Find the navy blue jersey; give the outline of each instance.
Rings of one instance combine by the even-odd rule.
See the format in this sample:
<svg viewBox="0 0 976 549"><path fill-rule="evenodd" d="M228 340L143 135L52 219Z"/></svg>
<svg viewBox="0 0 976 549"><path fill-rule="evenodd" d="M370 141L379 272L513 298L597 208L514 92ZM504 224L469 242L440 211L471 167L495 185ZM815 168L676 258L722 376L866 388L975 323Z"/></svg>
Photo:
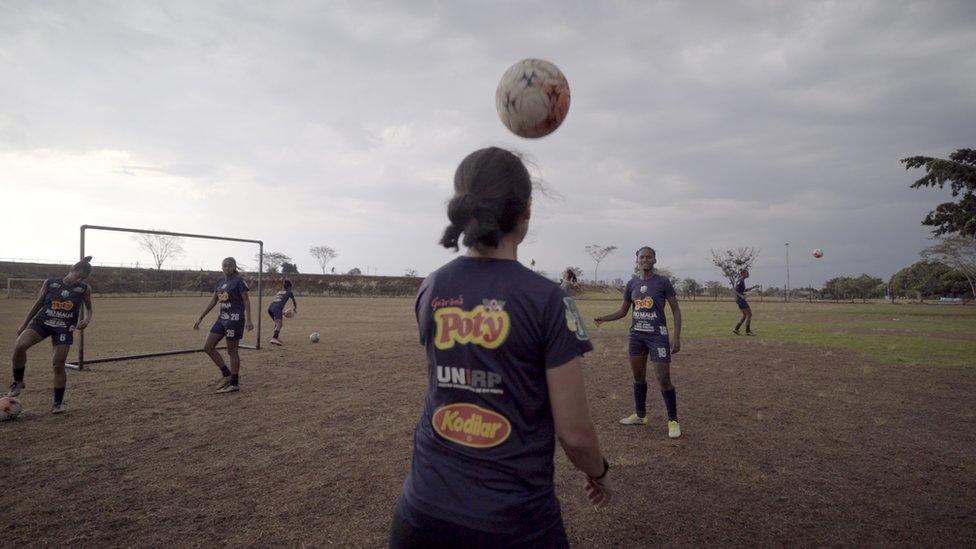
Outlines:
<svg viewBox="0 0 976 549"><path fill-rule="evenodd" d="M89 287L83 282L66 285L60 278L50 278L45 281L45 291L43 307L35 316L33 320L57 331L65 331L73 329L79 320L81 308L84 301L84 296Z"/></svg>
<svg viewBox="0 0 976 549"><path fill-rule="evenodd" d="M735 286L735 292L742 295L736 297L742 297L744 298L746 291L745 279L740 278Z"/></svg>
<svg viewBox="0 0 976 549"><path fill-rule="evenodd" d="M290 298L294 302L297 308L297 302L295 302L294 293L290 290L283 290L278 292L273 300L269 305L269 310L282 310Z"/></svg>
<svg viewBox="0 0 976 549"><path fill-rule="evenodd" d="M675 291L671 282L668 278L654 273L650 278L644 279L635 276L628 282L624 292L624 299L632 308L632 319L631 332L649 333L667 335L667 326L664 305L667 298L675 296Z"/></svg>
<svg viewBox="0 0 976 549"><path fill-rule="evenodd" d="M244 294L250 290L242 277L238 275L228 279L223 277L217 284L215 290L215 295L219 303L220 311L219 318L223 321L242 321L244 318Z"/></svg>
<svg viewBox="0 0 976 549"><path fill-rule="evenodd" d="M404 486L403 497L414 509L481 531L506 532L535 531L561 519L553 483L554 428L545 369L560 366L593 349L576 305L559 286L514 261L460 257L431 274L420 287L416 308L421 343L425 346L428 363L428 389L423 413L415 431L412 467Z"/></svg>

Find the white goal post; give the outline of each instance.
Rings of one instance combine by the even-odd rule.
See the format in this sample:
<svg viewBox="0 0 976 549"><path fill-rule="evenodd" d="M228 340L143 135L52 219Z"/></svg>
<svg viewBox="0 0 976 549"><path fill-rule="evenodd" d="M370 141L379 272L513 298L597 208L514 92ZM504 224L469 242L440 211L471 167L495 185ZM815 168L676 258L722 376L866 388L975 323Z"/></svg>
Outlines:
<svg viewBox="0 0 976 549"><path fill-rule="evenodd" d="M14 282L29 282L42 283L47 279L39 278L27 278L11 277L7 278L6 287L7 298L10 299L14 297ZM30 296L36 298L38 289L37 285L29 292Z"/></svg>
<svg viewBox="0 0 976 549"><path fill-rule="evenodd" d="M79 257L83 259L86 255L85 240L87 230L143 234L149 234L200 239L236 242L256 244L259 248L257 276L258 286L257 290L258 298L256 333L256 345L238 345L244 349L260 349L261 337L262 301L263 241L219 236L171 232L167 231L150 230L91 225L84 224L80 228L80 253ZM76 363L65 363L67 368L83 371L86 364L90 364L183 354L203 352L202 348L175 350L90 359L85 360L85 345L84 330L78 332L78 358Z"/></svg>

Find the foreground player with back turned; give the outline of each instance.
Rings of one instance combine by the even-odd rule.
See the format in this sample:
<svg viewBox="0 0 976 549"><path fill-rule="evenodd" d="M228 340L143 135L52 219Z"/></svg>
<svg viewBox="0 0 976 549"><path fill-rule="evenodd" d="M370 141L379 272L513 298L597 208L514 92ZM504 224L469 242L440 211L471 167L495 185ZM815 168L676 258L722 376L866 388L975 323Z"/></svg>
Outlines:
<svg viewBox="0 0 976 549"><path fill-rule="evenodd" d="M517 248L529 228L532 182L523 162L509 151L492 147L469 154L455 172L454 195L448 206L449 223L440 244L456 250L461 234L468 252L435 271L422 283L415 306L421 342L427 350L428 386L423 413L415 431L412 464L394 511L389 547L568 547L568 543L553 482L555 439L559 441L571 462L585 475L584 492L594 506L609 502L608 464L602 456L586 402L580 356L593 349L573 300L555 284L517 262Z"/></svg>
<svg viewBox="0 0 976 549"><path fill-rule="evenodd" d="M292 281L285 279L282 284L282 290L277 293L274 299L269 305L267 311L274 323L274 331L270 343L276 345L283 345L279 339L280 332L283 326L283 319L285 315L285 307L289 299L293 302L293 307L292 312L297 313L297 302L292 291Z"/></svg>
<svg viewBox="0 0 976 549"><path fill-rule="evenodd" d="M197 331L201 322L219 301L220 306L218 319L211 328L204 346L204 350L220 370L222 377L217 383L216 393L229 393L239 391L239 373L240 369L239 342L245 332L253 330L250 301L248 295L249 288L239 273L236 261L233 257L223 259L222 270L225 276L217 284L211 300L193 327ZM227 353L230 359L230 368L226 365L220 353L216 348L220 340L226 338Z"/></svg>
<svg viewBox="0 0 976 549"><path fill-rule="evenodd" d="M27 356L27 350L47 337L51 337L53 349L54 393L53 415L67 411L64 399L67 378L65 370L65 362L76 330L84 330L93 319L90 287L83 282L92 272L91 255L74 264L64 278L49 278L44 281L37 299L18 331L12 359L14 380L6 396L17 397L25 387L24 378ZM84 308L85 317L80 317Z"/></svg>
<svg viewBox="0 0 976 549"><path fill-rule="evenodd" d="M646 401L647 389L646 374L648 358L653 365L668 415L669 438L679 438L681 433L677 418L676 392L670 378L671 355L680 352L681 313L673 286L669 279L654 272L656 253L651 247L646 246L639 249L637 253L638 274L628 282L624 290L623 301L617 312L595 318L596 325L622 318L633 308L632 321L629 336L629 357L634 380L635 413L619 421L623 425L646 425L648 421L646 414ZM673 339L669 338L664 306L665 300L669 304L674 318L674 328Z"/></svg>

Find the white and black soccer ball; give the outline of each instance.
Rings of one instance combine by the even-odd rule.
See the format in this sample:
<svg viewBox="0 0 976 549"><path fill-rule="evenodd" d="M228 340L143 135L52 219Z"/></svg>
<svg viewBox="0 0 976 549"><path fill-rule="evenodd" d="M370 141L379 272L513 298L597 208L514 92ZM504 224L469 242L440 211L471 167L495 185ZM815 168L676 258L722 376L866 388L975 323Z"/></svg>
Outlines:
<svg viewBox="0 0 976 549"><path fill-rule="evenodd" d="M321 337L320 333L316 332L314 332L309 335L309 339L311 343L317 343L320 341Z"/></svg>
<svg viewBox="0 0 976 549"><path fill-rule="evenodd" d="M22 404L19 399L12 397L2 397L0 400L0 421L3 421L15 419L22 411Z"/></svg>
<svg viewBox="0 0 976 549"><path fill-rule="evenodd" d="M823 251L820 249L817 249L813 250L812 255L813 257L818 259L823 257Z"/></svg>
<svg viewBox="0 0 976 549"><path fill-rule="evenodd" d="M496 90L496 109L501 120L508 129L517 135L527 138L539 138L555 131L566 117L570 104L570 89L567 80L561 71L552 63L544 60L529 58L518 62L511 66L503 75Z"/></svg>

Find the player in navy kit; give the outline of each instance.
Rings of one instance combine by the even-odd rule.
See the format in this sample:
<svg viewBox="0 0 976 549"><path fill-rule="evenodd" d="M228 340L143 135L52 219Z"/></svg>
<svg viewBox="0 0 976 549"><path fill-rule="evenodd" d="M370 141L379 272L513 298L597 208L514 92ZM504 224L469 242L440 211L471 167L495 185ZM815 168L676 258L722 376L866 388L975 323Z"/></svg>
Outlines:
<svg viewBox="0 0 976 549"><path fill-rule="evenodd" d="M28 348L51 336L53 350L54 384L54 401L52 413L59 414L66 411L64 399L67 378L65 370L65 363L75 330L84 330L93 319L90 287L83 282L92 272L91 256L87 256L72 267L64 278L49 278L44 281L37 299L18 331L12 359L14 380L6 396L17 397L25 387L24 378Z"/></svg>
<svg viewBox="0 0 976 549"><path fill-rule="evenodd" d="M624 290L623 302L617 312L594 319L597 325L622 318L633 308L632 323L629 336L629 353L634 382L635 413L619 421L624 425L646 425L648 421L646 414L646 395L647 391L646 374L648 360L653 363L668 415L669 438L680 438L681 431L677 419L676 392L670 378L671 355L680 352L681 313L673 286L668 278L655 273L656 253L652 248L646 246L637 250L638 275L631 279ZM674 331L669 336L664 307L665 300L669 304L674 318Z"/></svg>
<svg viewBox="0 0 976 549"><path fill-rule="evenodd" d="M449 224L440 243L456 251L461 234L468 252L435 271L422 284L415 304L421 343L426 347L428 384L424 410L415 431L412 464L394 511L389 547L568 547L567 539L553 482L555 441L557 437L572 463L586 475L585 493L594 506L608 503L608 463L602 456L586 402L580 356L593 348L573 300L555 284L517 262L517 248L529 227L532 184L523 162L509 151L492 147L469 154L457 169L454 182L455 194L448 206Z"/></svg>
<svg viewBox="0 0 976 549"><path fill-rule="evenodd" d="M285 308L289 299L293 302L293 311L297 314L297 302L292 291L292 282L286 279L282 285L283 289L276 294L275 298L269 305L267 312L274 322L274 331L270 343L276 345L283 345L279 339L280 332L283 326L283 320Z"/></svg>
<svg viewBox="0 0 976 549"><path fill-rule="evenodd" d="M222 378L217 382L216 393L229 393L239 391L239 373L240 369L239 342L245 331L253 330L250 301L248 295L249 288L239 273L235 258L229 257L222 261L222 270L225 276L217 284L212 298L193 328L198 331L201 322L217 303L220 303L218 319L211 328L203 348L220 370ZM230 363L229 369L216 347L221 339L225 339Z"/></svg>
<svg viewBox="0 0 976 549"><path fill-rule="evenodd" d="M746 326L746 336L752 336L756 335L751 330L751 323L752 313L751 308L745 298L745 293L759 286L746 287L745 281L749 276L749 270L743 269L740 273L734 289L736 296L736 303L739 308L742 315L739 321L733 330L734 335L740 335L739 329L744 322Z"/></svg>

